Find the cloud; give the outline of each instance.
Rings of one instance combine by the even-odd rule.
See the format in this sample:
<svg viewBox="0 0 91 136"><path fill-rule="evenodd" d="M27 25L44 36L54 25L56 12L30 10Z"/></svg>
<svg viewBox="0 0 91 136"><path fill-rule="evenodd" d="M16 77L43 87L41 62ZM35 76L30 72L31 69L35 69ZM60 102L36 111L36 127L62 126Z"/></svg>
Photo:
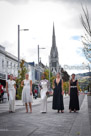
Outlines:
<svg viewBox="0 0 91 136"><path fill-rule="evenodd" d="M30 1L28 0L0 0L2 2L3 1L8 2L12 4L26 4Z"/></svg>

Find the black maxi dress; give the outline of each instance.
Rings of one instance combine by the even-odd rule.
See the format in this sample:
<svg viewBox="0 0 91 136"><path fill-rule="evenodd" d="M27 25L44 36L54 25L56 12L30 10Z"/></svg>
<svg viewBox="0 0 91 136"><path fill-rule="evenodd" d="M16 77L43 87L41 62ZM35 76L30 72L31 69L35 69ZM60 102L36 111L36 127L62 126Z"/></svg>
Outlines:
<svg viewBox="0 0 91 136"><path fill-rule="evenodd" d="M71 80L70 83L70 98L69 109L73 111L75 110L79 110L79 102L78 95L77 84L77 80L73 82Z"/></svg>
<svg viewBox="0 0 91 136"><path fill-rule="evenodd" d="M55 86L53 96L53 102L52 109L57 110L64 110L63 96L62 93L62 81L60 79L60 81L57 85L56 80L54 80L54 84Z"/></svg>

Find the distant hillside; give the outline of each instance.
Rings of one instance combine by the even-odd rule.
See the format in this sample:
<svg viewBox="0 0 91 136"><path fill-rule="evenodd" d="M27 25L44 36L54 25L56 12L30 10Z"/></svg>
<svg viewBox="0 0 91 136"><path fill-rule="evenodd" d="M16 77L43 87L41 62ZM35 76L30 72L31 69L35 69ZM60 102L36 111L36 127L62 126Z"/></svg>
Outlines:
<svg viewBox="0 0 91 136"><path fill-rule="evenodd" d="M88 86L91 79L91 72L86 72L88 73L82 73L76 74L76 78L78 79L80 87L82 90L88 90Z"/></svg>
<svg viewBox="0 0 91 136"><path fill-rule="evenodd" d="M76 78L79 79L83 78L87 78L91 77L91 72L86 72L88 73L82 73L76 74Z"/></svg>

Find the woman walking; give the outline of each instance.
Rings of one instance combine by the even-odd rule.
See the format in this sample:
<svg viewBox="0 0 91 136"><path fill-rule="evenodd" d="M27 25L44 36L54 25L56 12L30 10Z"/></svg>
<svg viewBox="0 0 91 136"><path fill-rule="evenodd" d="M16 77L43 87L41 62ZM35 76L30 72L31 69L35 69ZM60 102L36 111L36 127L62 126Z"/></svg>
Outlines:
<svg viewBox="0 0 91 136"><path fill-rule="evenodd" d="M79 93L78 88L78 82L79 81L75 80L75 74L72 74L72 78L69 82L69 90L70 100L69 107L70 113L72 111L77 112L75 111L79 110L79 101L78 97Z"/></svg>
<svg viewBox="0 0 91 136"><path fill-rule="evenodd" d="M63 80L61 80L60 73L57 73L56 78L53 82L53 90L54 88L53 97L53 107L51 107L55 110L58 110L58 114L61 110L61 114L62 113L64 112L64 108L63 97Z"/></svg>
<svg viewBox="0 0 91 136"><path fill-rule="evenodd" d="M16 83L13 79L13 75L11 73L10 78L11 79L7 80L6 85L6 89L9 99L9 113L11 113L15 112L15 104L16 90Z"/></svg>
<svg viewBox="0 0 91 136"><path fill-rule="evenodd" d="M28 104L29 102L30 112L31 114L32 112L32 104L31 104L33 101L32 86L32 80L29 80L29 76L27 73L25 76L25 81L24 79L21 83L22 88L23 86L22 96L22 100L24 104L25 102L26 112L27 114L28 112Z"/></svg>
<svg viewBox="0 0 91 136"><path fill-rule="evenodd" d="M39 87L41 91L41 113L46 113L47 111L47 95L49 87L49 83L47 79L46 81L45 74L42 75L42 80L40 82Z"/></svg>

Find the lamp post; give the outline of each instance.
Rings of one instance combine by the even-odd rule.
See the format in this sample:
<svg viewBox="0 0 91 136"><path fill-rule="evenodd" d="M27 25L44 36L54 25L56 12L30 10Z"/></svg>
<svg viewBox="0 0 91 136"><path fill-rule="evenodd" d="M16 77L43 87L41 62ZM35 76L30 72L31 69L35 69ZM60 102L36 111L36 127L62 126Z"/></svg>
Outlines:
<svg viewBox="0 0 91 136"><path fill-rule="evenodd" d="M20 25L18 25L18 71L20 67L20 31L29 31L29 29L20 29Z"/></svg>
<svg viewBox="0 0 91 136"><path fill-rule="evenodd" d="M51 84L50 83L50 71L51 73L50 68L50 55L49 58L49 89Z"/></svg>
<svg viewBox="0 0 91 136"><path fill-rule="evenodd" d="M40 73L39 62L40 53L40 49L47 49L45 48L40 48L38 44L38 62L39 74L39 82L40 80Z"/></svg>
<svg viewBox="0 0 91 136"><path fill-rule="evenodd" d="M39 59L40 55L39 57L40 53L40 51L39 53L40 49L47 49L45 48L40 48L38 44L38 66L39 64Z"/></svg>

